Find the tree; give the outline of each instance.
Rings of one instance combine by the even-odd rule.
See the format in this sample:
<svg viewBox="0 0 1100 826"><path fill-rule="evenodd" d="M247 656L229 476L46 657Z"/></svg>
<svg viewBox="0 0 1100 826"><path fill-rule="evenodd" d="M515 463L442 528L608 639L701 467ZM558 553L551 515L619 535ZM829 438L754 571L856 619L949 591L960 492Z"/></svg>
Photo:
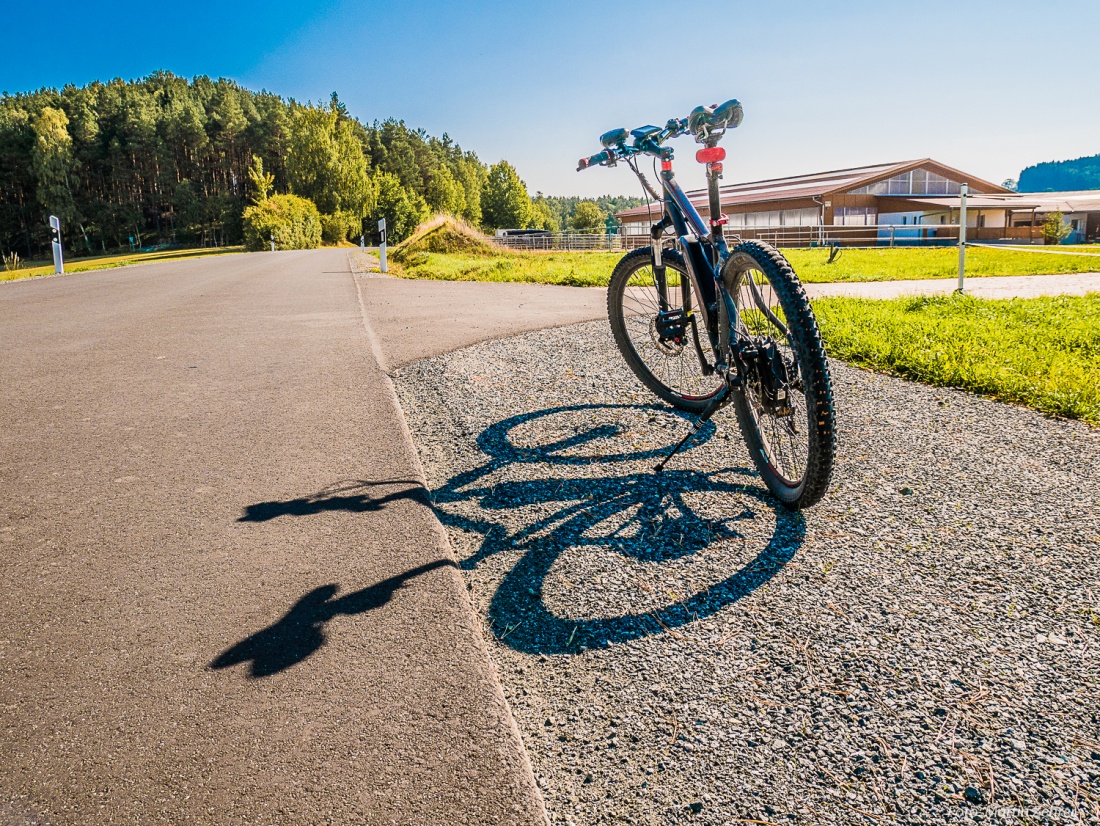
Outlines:
<svg viewBox="0 0 1100 826"><path fill-rule="evenodd" d="M264 172L263 159L253 154L252 159L252 165L249 170L249 176L253 190L253 203L261 203L266 200L269 194L274 189L274 175Z"/></svg>
<svg viewBox="0 0 1100 826"><path fill-rule="evenodd" d="M461 215L465 207L465 193L462 186L446 166L439 166L433 172L427 188L426 199L429 208L436 213L444 213L456 216Z"/></svg>
<svg viewBox="0 0 1100 826"><path fill-rule="evenodd" d="M331 214L341 211L352 211L363 215L372 198L371 188L367 165L360 143L356 140L347 122L339 123L338 112L335 108L324 109L311 106L299 106L294 112L286 162L289 184L292 192L313 201L322 213Z"/></svg>
<svg viewBox="0 0 1100 826"><path fill-rule="evenodd" d="M605 215L594 201L581 201L577 206L572 219L571 224L574 229L583 232L595 233L604 230Z"/></svg>
<svg viewBox="0 0 1100 826"><path fill-rule="evenodd" d="M1064 220L1063 212L1055 211L1048 214L1044 222L1041 227L1041 233L1046 244L1058 244L1067 238L1072 231L1070 227Z"/></svg>
<svg viewBox="0 0 1100 826"><path fill-rule="evenodd" d="M58 217L63 222L73 221L77 212L72 192L72 179L75 175L72 140L67 130L68 119L62 110L45 107L33 123L35 139L32 155L32 163L37 182L37 197L46 211Z"/></svg>
<svg viewBox="0 0 1100 826"><path fill-rule="evenodd" d="M247 207L243 215L243 231L246 247L251 250L262 250L267 249L273 237L277 250L319 248L321 241L321 218L315 205L307 199L288 194L271 196L261 203Z"/></svg>
<svg viewBox="0 0 1100 826"><path fill-rule="evenodd" d="M457 162L457 178L464 190L464 206L461 216L474 225L480 225L482 221L481 193L488 176L487 171L472 152L468 154Z"/></svg>
<svg viewBox="0 0 1100 826"><path fill-rule="evenodd" d="M502 160L491 168L482 190L481 206L483 223L490 229L501 228L526 228L532 216L532 205L526 186L510 163Z"/></svg>
<svg viewBox="0 0 1100 826"><path fill-rule="evenodd" d="M560 227L556 217L545 200L540 198L537 198L532 201L532 215L528 225L532 228L547 230L553 232L559 231Z"/></svg>
<svg viewBox="0 0 1100 826"><path fill-rule="evenodd" d="M1018 181L1015 179L1009 178L1002 181L1002 187L1010 190L1015 192L1018 188Z"/></svg>
<svg viewBox="0 0 1100 826"><path fill-rule="evenodd" d="M378 193L375 214L387 220L387 236L394 242L398 242L409 236L421 222L426 221L430 214L427 205L422 197L404 188L399 178L392 173L378 172L374 178Z"/></svg>

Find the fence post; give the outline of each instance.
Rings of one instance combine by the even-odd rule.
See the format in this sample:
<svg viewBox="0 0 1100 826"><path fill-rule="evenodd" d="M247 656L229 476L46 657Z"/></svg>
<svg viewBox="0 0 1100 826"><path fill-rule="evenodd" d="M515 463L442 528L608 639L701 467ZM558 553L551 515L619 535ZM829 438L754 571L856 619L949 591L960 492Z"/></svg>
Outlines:
<svg viewBox="0 0 1100 826"><path fill-rule="evenodd" d="M890 240L890 246L892 249L895 245L895 226L891 225Z"/></svg>
<svg viewBox="0 0 1100 826"><path fill-rule="evenodd" d="M959 234L958 291L961 295L964 291L966 235L967 223L967 204L968 184L962 183L960 189L960 217Z"/></svg>

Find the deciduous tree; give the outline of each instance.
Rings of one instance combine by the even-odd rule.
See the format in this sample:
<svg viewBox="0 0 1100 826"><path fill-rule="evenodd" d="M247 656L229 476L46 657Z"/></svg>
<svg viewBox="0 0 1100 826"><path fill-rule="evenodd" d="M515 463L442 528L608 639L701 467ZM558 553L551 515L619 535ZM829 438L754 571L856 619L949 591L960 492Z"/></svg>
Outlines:
<svg viewBox="0 0 1100 826"><path fill-rule="evenodd" d="M503 160L491 167L482 191L481 206L483 223L490 229L501 228L526 228L532 216L532 205L526 186L510 163Z"/></svg>

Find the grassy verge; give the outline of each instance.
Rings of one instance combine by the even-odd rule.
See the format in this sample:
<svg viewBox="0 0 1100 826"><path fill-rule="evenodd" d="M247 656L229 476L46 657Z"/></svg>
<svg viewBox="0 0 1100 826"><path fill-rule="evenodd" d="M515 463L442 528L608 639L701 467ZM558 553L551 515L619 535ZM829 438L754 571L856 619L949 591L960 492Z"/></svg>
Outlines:
<svg viewBox="0 0 1100 826"><path fill-rule="evenodd" d="M223 247L221 248L202 248L167 250L145 253L129 253L117 255L80 258L75 258L65 262L65 273L74 273L161 261L168 261L244 252L243 247ZM46 263L32 261L20 269L12 271L0 271L0 281L7 281L52 274L54 270L52 262Z"/></svg>
<svg viewBox="0 0 1100 826"><path fill-rule="evenodd" d="M607 285L611 273L623 253L587 252L557 252L504 253L489 256L476 254L418 252L407 256L394 273L402 277L448 280L528 282L586 287Z"/></svg>
<svg viewBox="0 0 1100 826"><path fill-rule="evenodd" d="M814 307L831 357L934 385L956 387L1027 406L1048 414L1079 419L1100 426L1100 293L1081 297L1058 297L1006 300L985 300L961 296L913 297L888 300L833 298L815 300Z"/></svg>

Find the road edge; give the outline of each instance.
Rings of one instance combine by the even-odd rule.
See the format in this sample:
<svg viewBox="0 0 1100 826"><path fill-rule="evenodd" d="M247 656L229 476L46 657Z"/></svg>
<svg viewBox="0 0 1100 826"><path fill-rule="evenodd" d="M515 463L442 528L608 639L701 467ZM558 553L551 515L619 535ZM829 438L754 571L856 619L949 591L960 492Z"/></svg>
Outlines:
<svg viewBox="0 0 1100 826"><path fill-rule="evenodd" d="M533 766L504 691L499 670L489 653L477 614L469 598L465 583L456 565L452 570L452 576L457 578L456 584L463 610L469 621L470 629L476 636L480 653L487 666L494 698L505 716L504 727L517 753L520 771L519 785L528 791L543 823L550 825L544 801L534 776ZM391 371L378 337L370 323L362 288L362 282L366 276L353 270L348 261L348 273L354 282L363 327L370 345L372 355L384 375L384 392L399 414L401 437L411 462L417 482L427 491L427 481L416 445L392 380ZM445 529L432 511L432 528L436 539L453 562L456 558Z"/></svg>

